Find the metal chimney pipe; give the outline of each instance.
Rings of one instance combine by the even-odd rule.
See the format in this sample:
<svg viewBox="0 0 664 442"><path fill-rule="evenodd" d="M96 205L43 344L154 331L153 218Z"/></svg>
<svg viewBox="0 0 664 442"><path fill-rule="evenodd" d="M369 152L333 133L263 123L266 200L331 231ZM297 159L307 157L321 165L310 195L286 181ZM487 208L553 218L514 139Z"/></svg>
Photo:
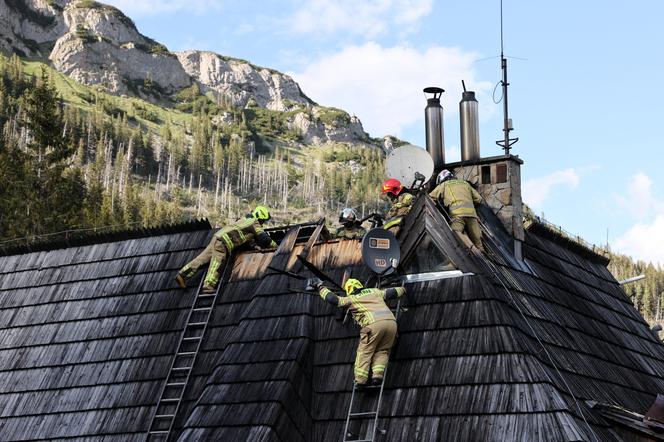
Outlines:
<svg viewBox="0 0 664 442"><path fill-rule="evenodd" d="M480 159L479 125L478 108L478 103L475 97L475 92L471 91L464 91L462 94L462 99L459 104L461 144L461 157L462 161L475 161Z"/></svg>
<svg viewBox="0 0 664 442"><path fill-rule="evenodd" d="M427 87L422 91L426 94L432 94L432 97L427 96L427 105L425 109L426 149L434 161L434 171L440 171L445 165L444 152L443 108L440 103L440 97L445 90L437 87Z"/></svg>

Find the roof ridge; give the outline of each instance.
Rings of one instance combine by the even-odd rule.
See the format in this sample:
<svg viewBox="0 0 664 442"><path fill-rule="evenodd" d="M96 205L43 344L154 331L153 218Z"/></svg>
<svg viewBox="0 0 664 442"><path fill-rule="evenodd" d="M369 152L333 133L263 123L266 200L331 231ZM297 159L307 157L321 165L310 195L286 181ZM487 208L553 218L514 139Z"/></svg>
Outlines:
<svg viewBox="0 0 664 442"><path fill-rule="evenodd" d="M561 228L555 229L553 225L538 218L528 218L529 225L525 226L525 230L529 232L549 240L570 250L586 258L604 265L608 265L610 258L604 255L605 249L588 244L580 237L572 237Z"/></svg>
<svg viewBox="0 0 664 442"><path fill-rule="evenodd" d="M4 242L20 243L25 239L25 244L3 246L0 242L0 256L6 256L24 254L40 251L60 249L106 243L178 233L182 233L200 230L212 229L212 227L207 218L202 218L179 223L166 224L149 227L140 227L99 232L98 229L104 229L108 227L79 230L70 230L42 236L21 238Z"/></svg>

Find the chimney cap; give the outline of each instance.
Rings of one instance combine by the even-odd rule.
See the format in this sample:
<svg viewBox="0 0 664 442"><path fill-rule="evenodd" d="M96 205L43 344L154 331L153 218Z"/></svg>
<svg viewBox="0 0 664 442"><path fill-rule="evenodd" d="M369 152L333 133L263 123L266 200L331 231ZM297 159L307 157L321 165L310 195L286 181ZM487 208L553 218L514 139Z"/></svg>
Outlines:
<svg viewBox="0 0 664 442"><path fill-rule="evenodd" d="M463 92L462 93L462 101L477 101L475 96L475 92L473 91L465 91Z"/></svg>
<svg viewBox="0 0 664 442"><path fill-rule="evenodd" d="M438 98L444 91L445 93L444 89L437 87L427 87L423 89L423 92L426 94L434 94L434 98Z"/></svg>

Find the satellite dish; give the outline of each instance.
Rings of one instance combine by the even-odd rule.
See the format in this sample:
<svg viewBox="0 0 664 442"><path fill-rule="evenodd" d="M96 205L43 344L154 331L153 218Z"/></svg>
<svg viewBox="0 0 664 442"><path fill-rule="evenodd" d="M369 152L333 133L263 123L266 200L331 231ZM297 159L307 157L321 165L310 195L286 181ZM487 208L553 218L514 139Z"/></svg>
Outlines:
<svg viewBox="0 0 664 442"><path fill-rule="evenodd" d="M416 173L424 175L424 184L430 179L434 171L434 164L432 159L428 152L423 148L408 144L400 147L390 152L387 157L385 166L386 178L397 178L404 186L409 187L416 181Z"/></svg>
<svg viewBox="0 0 664 442"><path fill-rule="evenodd" d="M364 235L361 246L362 248L362 257L364 262L372 271L381 275L381 276L393 273L400 262L400 248L395 236L389 231L382 228L375 228L370 230Z"/></svg>

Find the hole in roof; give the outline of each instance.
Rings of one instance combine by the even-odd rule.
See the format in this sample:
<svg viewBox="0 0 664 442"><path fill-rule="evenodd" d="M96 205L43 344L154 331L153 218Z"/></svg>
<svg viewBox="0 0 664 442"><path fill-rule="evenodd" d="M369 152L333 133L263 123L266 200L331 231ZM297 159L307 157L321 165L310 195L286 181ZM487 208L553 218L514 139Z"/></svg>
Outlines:
<svg viewBox="0 0 664 442"><path fill-rule="evenodd" d="M456 270L458 269L452 260L446 256L444 252L437 247L428 235L424 236L415 247L415 250L402 266L406 274L412 274L443 271Z"/></svg>

